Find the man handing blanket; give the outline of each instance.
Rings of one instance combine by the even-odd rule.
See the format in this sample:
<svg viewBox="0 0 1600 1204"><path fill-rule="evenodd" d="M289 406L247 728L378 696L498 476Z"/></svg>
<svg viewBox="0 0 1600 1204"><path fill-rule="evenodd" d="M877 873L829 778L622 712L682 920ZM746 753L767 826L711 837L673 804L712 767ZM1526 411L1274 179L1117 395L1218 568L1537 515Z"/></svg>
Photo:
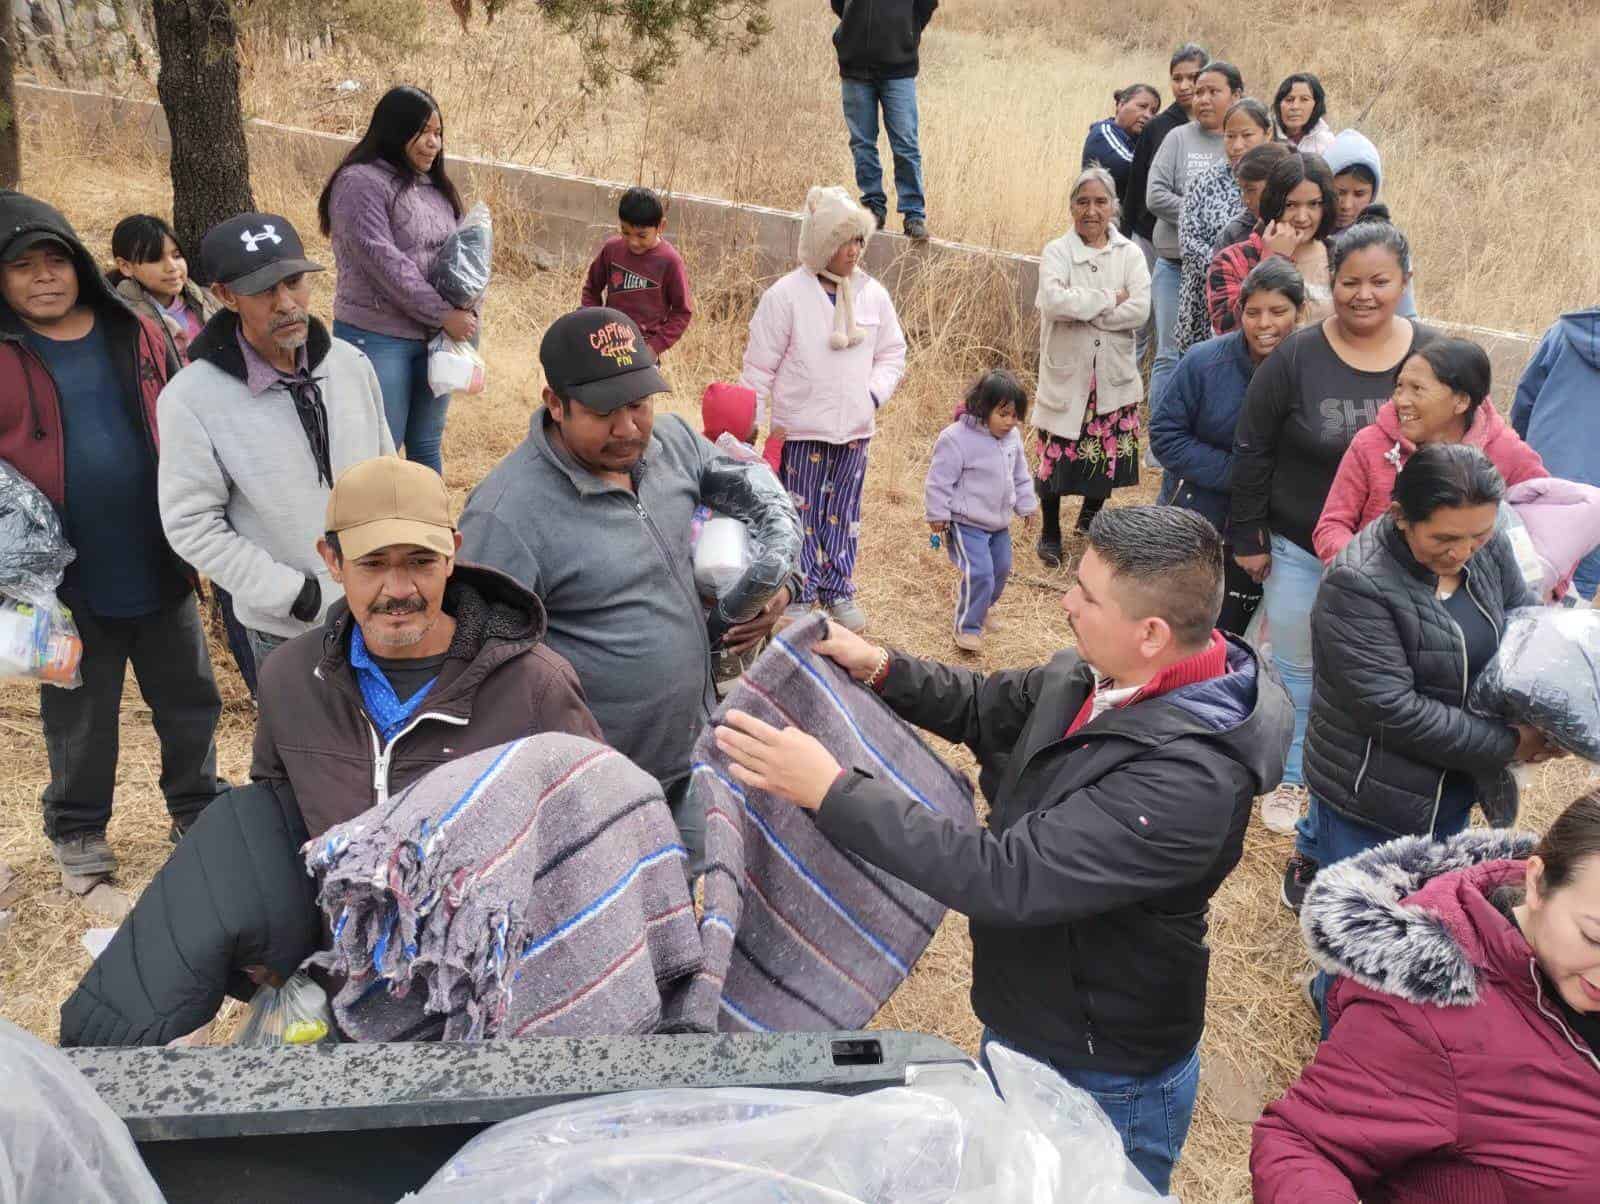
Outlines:
<svg viewBox="0 0 1600 1204"><path fill-rule="evenodd" d="M1239 859L1253 797L1273 789L1280 777L1292 727L1288 696L1253 649L1214 630L1224 591L1221 541L1206 519L1175 508L1129 507L1101 512L1065 603L1078 646L1035 668L984 674L881 650L835 624L815 649L870 686L902 719L974 750L991 810L988 830L964 825L924 807L862 765L843 767L814 738L795 728L780 729L731 710L715 735L737 781L810 809L827 838L972 919L974 1010L986 1026L985 1037L1051 1063L1066 1079L1094 1093L1123 1137L1128 1155L1157 1189L1166 1192L1195 1101L1209 953L1205 944L1209 900Z"/></svg>

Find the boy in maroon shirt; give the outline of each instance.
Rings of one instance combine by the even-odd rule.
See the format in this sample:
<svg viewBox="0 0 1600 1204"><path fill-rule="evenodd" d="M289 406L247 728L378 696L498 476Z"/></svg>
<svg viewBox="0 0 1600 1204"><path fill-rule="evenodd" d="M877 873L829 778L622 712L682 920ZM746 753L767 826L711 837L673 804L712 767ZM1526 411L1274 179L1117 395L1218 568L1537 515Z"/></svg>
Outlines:
<svg viewBox="0 0 1600 1204"><path fill-rule="evenodd" d="M684 262L674 247L661 238L666 218L660 199L649 189L634 186L626 191L619 202L619 234L605 241L588 270L581 297L583 307L607 306L622 311L636 322L652 352L659 357L681 338L692 317L691 297Z"/></svg>

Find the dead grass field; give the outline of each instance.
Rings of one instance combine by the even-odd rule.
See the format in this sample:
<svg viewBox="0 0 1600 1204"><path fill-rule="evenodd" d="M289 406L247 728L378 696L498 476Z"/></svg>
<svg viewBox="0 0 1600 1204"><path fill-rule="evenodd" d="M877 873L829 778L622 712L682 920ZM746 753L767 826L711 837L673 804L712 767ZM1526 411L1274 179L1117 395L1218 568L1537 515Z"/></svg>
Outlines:
<svg viewBox="0 0 1600 1204"><path fill-rule="evenodd" d="M1267 49L1310 29L1341 122L1352 116L1348 90L1382 72L1336 65L1347 47L1371 47L1392 60L1417 43L1374 119L1439 158L1409 177L1396 162L1393 202L1419 236L1427 308L1453 318L1540 328L1556 310L1595 296L1600 237L1588 222L1594 195L1560 114L1590 112L1600 85L1589 68L1600 33L1578 19L1579 6L1552 5L1549 28L1518 16L1470 48L1458 47L1448 18L1466 4L1398 0L1379 15L1307 0L1299 25L1231 16L1205 17L1196 31L1215 44ZM380 68L353 59L298 67L293 93L260 57L248 91L255 114L336 129L364 119L379 79L416 78L441 94L452 132L486 152L757 201L790 205L810 182L849 180L821 5L778 0L776 39L751 59L715 68L691 61L655 102L615 100L589 116L556 105L572 61L516 12L464 52L396 59ZM1058 231L1063 187L1075 166L1082 132L1112 84L1156 75L1164 57L1145 35L1123 37L1077 0L946 0L927 43L924 123L935 218L944 234L1031 250ZM886 412L872 454L859 582L875 636L920 654L955 657L948 634L954 571L927 544L920 495L927 454L972 371L993 361L1032 366L1014 314L998 301L952 315L963 281L938 280L896 299L912 343L907 381ZM1213 963L1201 1102L1174 1189L1188 1202L1247 1201L1249 1128L1218 1112L1217 1075L1228 1067L1265 1101L1281 1091L1314 1050L1315 1024L1292 982L1305 963L1294 919L1277 904L1278 876L1291 843L1252 825L1243 862L1215 900ZM26 892L0 948L0 1014L53 1041L59 1006L89 964L78 937L96 921L59 893L36 802L46 774L35 690L0 686L0 856L22 872ZM535 340L546 322L576 301L578 269L536 274L506 256L486 321L490 391L454 404L445 441L446 476L456 503L521 438L536 398ZM55 128L49 148L29 129L26 189L58 204L97 251L122 213L170 208L165 163ZM669 408L692 416L704 383L735 376L758 283L731 263L714 278L695 277L699 316L667 367L677 393ZM110 833L128 889L139 890L168 852L157 757L147 713L131 685L126 699L117 806ZM971 957L963 920L952 918L876 1023L933 1032L974 1049L978 1031L967 1001ZM1071 640L1059 603L1070 575L1042 569L1024 552L984 663L994 668L1032 663ZM219 740L223 774L245 779L254 712L219 643L212 643L226 704ZM290 216L326 263L327 246L313 234L317 181L291 180L257 163L257 202ZM1542 769L1524 820L1539 828L1580 789L1582 772L1568 766ZM1164 0L1124 0L1128 29L1163 29ZM1250 79L1301 65L1276 52L1238 56ZM359 102L331 99L320 76L371 80ZM1483 113L1482 130L1447 145L1469 105ZM1464 167L1493 143L1504 166ZM744 122L751 96L779 119ZM1556 204L1563 181L1591 203ZM318 309L326 318L332 281L320 277ZM560 130L517 128L536 112ZM1118 500L1152 498L1152 482ZM429 31L457 36L442 18ZM1428 180L1452 182L1435 197Z"/></svg>

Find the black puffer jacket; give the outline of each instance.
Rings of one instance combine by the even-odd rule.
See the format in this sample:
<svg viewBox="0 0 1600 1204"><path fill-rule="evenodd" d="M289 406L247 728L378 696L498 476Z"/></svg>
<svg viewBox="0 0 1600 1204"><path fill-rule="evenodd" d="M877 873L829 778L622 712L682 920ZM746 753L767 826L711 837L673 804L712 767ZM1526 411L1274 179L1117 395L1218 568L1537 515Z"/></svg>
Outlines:
<svg viewBox="0 0 1600 1204"><path fill-rule="evenodd" d="M1322 582L1312 616L1314 687L1305 751L1305 780L1320 804L1396 836L1430 833L1448 769L1471 773L1478 781L1479 804L1492 823L1504 827L1516 817L1515 789L1506 770L1515 752L1516 734L1504 723L1466 711L1466 648L1461 631L1436 595L1437 577L1416 561L1390 515L1367 526L1334 560ZM1505 535L1497 535L1469 561L1463 573L1463 587L1502 634L1508 611L1538 602L1526 586Z"/></svg>
<svg viewBox="0 0 1600 1204"><path fill-rule="evenodd" d="M258 783L219 795L200 815L61 1010L61 1046L160 1045L197 1029L214 1017L226 994L248 1000L256 989L243 968L261 964L287 978L318 946L322 932L313 883L298 854L307 834L293 793L282 783Z"/></svg>
<svg viewBox="0 0 1600 1204"><path fill-rule="evenodd" d="M1202 1035L1209 959L1208 902L1240 859L1252 800L1280 783L1294 718L1288 695L1249 646L1229 640L1225 674L1112 710L1066 736L1095 686L1092 669L1070 650L1035 668L986 674L896 655L882 698L902 719L974 750L990 812L987 829L964 827L919 805L897 785L856 770L833 785L816 817L827 838L970 918L973 953L972 1004L980 1020L1026 1053L1065 1065L1120 1074L1149 1074L1187 1055Z"/></svg>

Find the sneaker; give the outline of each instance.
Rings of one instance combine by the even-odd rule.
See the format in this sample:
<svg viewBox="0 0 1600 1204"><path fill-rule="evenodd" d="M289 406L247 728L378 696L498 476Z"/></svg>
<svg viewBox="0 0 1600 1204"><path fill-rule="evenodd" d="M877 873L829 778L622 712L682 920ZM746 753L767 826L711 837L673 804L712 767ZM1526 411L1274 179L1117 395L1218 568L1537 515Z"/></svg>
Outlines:
<svg viewBox="0 0 1600 1204"><path fill-rule="evenodd" d="M827 612L831 619L850 631L859 634L867 628L867 618L853 598L843 598L835 601L826 607Z"/></svg>
<svg viewBox="0 0 1600 1204"><path fill-rule="evenodd" d="M925 241L930 237L926 222L923 218L912 217L905 220L903 229L906 237L914 241Z"/></svg>
<svg viewBox="0 0 1600 1204"><path fill-rule="evenodd" d="M980 653L984 651L985 643L983 635L979 633L958 632L953 639L957 648L965 652Z"/></svg>
<svg viewBox="0 0 1600 1204"><path fill-rule="evenodd" d="M1308 795L1306 787L1284 783L1279 785L1273 792L1260 800L1262 824L1271 832L1282 835L1289 835L1294 833Z"/></svg>
<svg viewBox="0 0 1600 1204"><path fill-rule="evenodd" d="M1041 562L1047 566L1053 568L1060 567L1062 559L1062 546L1059 538L1053 539L1042 537L1036 542L1035 549L1036 555Z"/></svg>
<svg viewBox="0 0 1600 1204"><path fill-rule="evenodd" d="M1280 898L1284 905L1298 916L1307 891L1318 872L1317 864L1297 851L1287 860L1281 887Z"/></svg>
<svg viewBox="0 0 1600 1204"><path fill-rule="evenodd" d="M983 625L983 630L984 634L997 634L1002 633L1005 629L1005 625L1004 621L997 617L992 612L986 616Z"/></svg>
<svg viewBox="0 0 1600 1204"><path fill-rule="evenodd" d="M54 856L64 880L70 878L89 881L90 885L115 873L117 866L116 858L103 832L77 834L53 843ZM80 894L86 893L89 887L73 892Z"/></svg>
<svg viewBox="0 0 1600 1204"><path fill-rule="evenodd" d="M872 206L867 206L868 210L872 213L877 229L881 230L885 228L887 215L885 209Z"/></svg>

